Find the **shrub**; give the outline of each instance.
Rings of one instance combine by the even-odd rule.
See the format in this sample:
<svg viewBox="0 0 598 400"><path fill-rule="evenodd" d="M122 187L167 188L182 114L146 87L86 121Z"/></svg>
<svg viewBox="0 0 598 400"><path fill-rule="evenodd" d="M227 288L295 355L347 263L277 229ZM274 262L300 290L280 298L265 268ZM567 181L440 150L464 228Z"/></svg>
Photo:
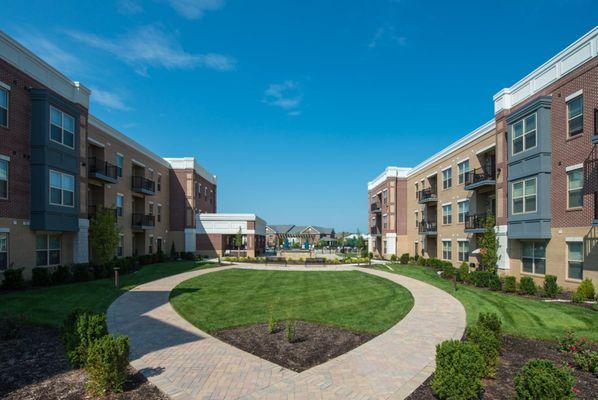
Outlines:
<svg viewBox="0 0 598 400"><path fill-rule="evenodd" d="M486 328L495 334L496 338L500 338L502 331L502 322L499 317L496 313L483 313L483 312L479 314L477 323L478 325Z"/></svg>
<svg viewBox="0 0 598 400"><path fill-rule="evenodd" d="M129 348L128 338L124 336L115 337L111 335L106 335L91 343L85 363L85 368L88 374L90 380L88 386L89 390L94 394L103 396L110 392L121 392L126 379L126 371L128 362Z"/></svg>
<svg viewBox="0 0 598 400"><path fill-rule="evenodd" d="M46 267L37 267L32 269L32 277L31 284L36 287L51 286L52 282L51 270Z"/></svg>
<svg viewBox="0 0 598 400"><path fill-rule="evenodd" d="M89 264L84 263L86 264L80 263L82 264L76 264L72 266L72 277L73 281L77 282L81 282L88 281L92 279L92 275L91 273Z"/></svg>
<svg viewBox="0 0 598 400"><path fill-rule="evenodd" d="M467 341L477 345L484 360L485 366L485 376L494 376L496 367L498 361L500 345L500 339L493 331L482 325L478 324L468 328L467 331Z"/></svg>
<svg viewBox="0 0 598 400"><path fill-rule="evenodd" d="M394 254L392 254L390 258L391 263L392 262L396 262L397 260L397 256Z"/></svg>
<svg viewBox="0 0 598 400"><path fill-rule="evenodd" d="M585 296L581 293L579 291L575 291L577 292L574 292L571 299L573 303L581 303L585 301Z"/></svg>
<svg viewBox="0 0 598 400"><path fill-rule="evenodd" d="M517 288L516 276L506 276L504 279L503 287L503 291L508 292L516 292Z"/></svg>
<svg viewBox="0 0 598 400"><path fill-rule="evenodd" d="M400 258L400 263L403 264L408 264L409 262L409 254L407 253L403 253Z"/></svg>
<svg viewBox="0 0 598 400"><path fill-rule="evenodd" d="M516 376L515 381L516 399L521 400L554 399L570 399L574 398L573 388L575 384L575 380L569 368L565 367L556 367L552 361L540 359L535 359L526 363Z"/></svg>
<svg viewBox="0 0 598 400"><path fill-rule="evenodd" d="M559 289L557 283L557 277L553 275L545 275L544 279L544 283L543 286L545 295L549 297L555 297L558 293Z"/></svg>
<svg viewBox="0 0 598 400"><path fill-rule="evenodd" d="M595 289L592 280L588 278L587 278L582 281L577 289L576 293L581 293L579 294L583 295L584 300L593 300L595 296Z"/></svg>
<svg viewBox="0 0 598 400"><path fill-rule="evenodd" d="M23 268L16 269L8 269L4 271L4 277L2 287L9 290L14 290L23 289L25 286L25 282L23 278Z"/></svg>
<svg viewBox="0 0 598 400"><path fill-rule="evenodd" d="M469 274L470 276L469 266L466 262L462 262L457 272L457 281L464 283L466 283L470 281L470 279Z"/></svg>
<svg viewBox="0 0 598 400"><path fill-rule="evenodd" d="M273 308L274 307L270 306L269 311L268 328L268 332L269 334L273 334L275 331L275 324Z"/></svg>
<svg viewBox="0 0 598 400"><path fill-rule="evenodd" d="M537 288L532 278L530 277L522 277L520 281L520 285L519 290L521 294L535 295L537 292Z"/></svg>
<svg viewBox="0 0 598 400"><path fill-rule="evenodd" d="M432 381L431 386L436 395L441 399L477 399L479 395L482 385L482 380L485 369L485 363L479 349L475 344L453 340L448 340L438 345L436 349L436 370Z"/></svg>
<svg viewBox="0 0 598 400"><path fill-rule="evenodd" d="M471 272L470 277L470 281L477 287L490 287L490 283L495 277L498 278L494 271L478 271Z"/></svg>
<svg viewBox="0 0 598 400"><path fill-rule="evenodd" d="M88 311L74 310L67 318L63 327L63 339L69 360L74 367L79 367L83 366L87 357L88 349L94 341L108 334L106 323L106 316L103 314L95 314Z"/></svg>
<svg viewBox="0 0 598 400"><path fill-rule="evenodd" d="M286 322L286 335L287 341L292 344L295 340L296 321L292 319L288 319Z"/></svg>
<svg viewBox="0 0 598 400"><path fill-rule="evenodd" d="M574 358L575 362L580 369L586 372L594 373L598 373L598 351L587 350L575 353Z"/></svg>
<svg viewBox="0 0 598 400"><path fill-rule="evenodd" d="M443 265L442 268L441 277L447 279L452 279L455 277L456 273L457 270L451 265Z"/></svg>
<svg viewBox="0 0 598 400"><path fill-rule="evenodd" d="M61 265L62 266L59 266L53 271L52 276L52 283L55 284L61 284L68 283L71 279L71 272L69 267Z"/></svg>
<svg viewBox="0 0 598 400"><path fill-rule="evenodd" d="M492 275L488 277L488 288L493 291L500 291L502 288L502 283L499 277L496 273L493 273Z"/></svg>
<svg viewBox="0 0 598 400"><path fill-rule="evenodd" d="M574 331L572 329L568 329L564 331L563 335L558 338L559 348L560 351L569 352L580 352L584 351L589 350L589 346L588 342L586 338L578 338Z"/></svg>

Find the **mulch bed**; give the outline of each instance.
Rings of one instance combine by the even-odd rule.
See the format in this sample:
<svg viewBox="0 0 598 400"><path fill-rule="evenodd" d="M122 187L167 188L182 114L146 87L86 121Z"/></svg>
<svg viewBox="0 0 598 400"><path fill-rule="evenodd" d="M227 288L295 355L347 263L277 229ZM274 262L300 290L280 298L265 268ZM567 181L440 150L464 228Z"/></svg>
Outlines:
<svg viewBox="0 0 598 400"><path fill-rule="evenodd" d="M300 372L327 361L351 350L372 339L375 335L354 332L336 327L301 321L296 321L296 340L290 344L287 340L284 322L276 322L274 334L268 333L268 324L259 324L227 329L210 333L215 337L238 348L291 370Z"/></svg>
<svg viewBox="0 0 598 400"><path fill-rule="evenodd" d="M82 369L73 370L68 361L64 347L59 338L58 330L36 326L27 326L22 328L18 338L0 341L0 398L8 400L41 400L64 399L68 400L83 399L96 399L85 392L87 380L86 373ZM131 369L123 393L110 395L102 399L159 400L168 400L165 395L147 381L143 375Z"/></svg>
<svg viewBox="0 0 598 400"><path fill-rule="evenodd" d="M567 364L574 365L572 355L558 351L558 345L554 342L522 338L504 335L499 365L494 379L486 379L483 384L484 388L483 399L494 400L505 400L514 398L514 378L517 373L528 360L535 358L549 359L559 365ZM584 400L594 400L598 391L598 377L574 368L574 374L577 380L576 387L577 391L576 398ZM436 399L430 387L432 376L407 398L411 400Z"/></svg>

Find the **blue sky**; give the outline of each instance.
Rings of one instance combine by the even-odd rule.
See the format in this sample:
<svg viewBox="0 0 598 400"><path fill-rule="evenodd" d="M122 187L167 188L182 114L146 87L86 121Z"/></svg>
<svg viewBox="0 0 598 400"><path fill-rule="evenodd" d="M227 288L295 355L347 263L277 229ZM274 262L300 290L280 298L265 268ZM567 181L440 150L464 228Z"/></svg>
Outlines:
<svg viewBox="0 0 598 400"><path fill-rule="evenodd" d="M91 112L164 157L194 156L219 179L219 212L255 212L271 223L317 224L350 231L367 229L367 182L389 165L412 166L493 117L492 96L502 88L513 84L596 25L598 13L598 0L462 2L399 0L328 1L324 0L279 1L205 0L105 0L100 8L97 1L4 1L2 29L69 76L93 89Z"/></svg>

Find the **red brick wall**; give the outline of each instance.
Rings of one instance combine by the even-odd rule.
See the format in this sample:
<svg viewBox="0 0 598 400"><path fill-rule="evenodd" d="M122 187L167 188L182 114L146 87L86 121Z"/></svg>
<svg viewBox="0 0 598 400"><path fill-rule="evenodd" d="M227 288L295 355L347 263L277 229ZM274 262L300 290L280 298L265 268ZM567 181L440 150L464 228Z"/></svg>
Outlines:
<svg viewBox="0 0 598 400"><path fill-rule="evenodd" d="M189 202L187 200L185 192L187 170L173 170L171 169L169 173L170 177L169 178L170 190L169 194L170 198L169 204L170 220L170 230L177 231L183 231L187 225L185 221L187 210L190 206Z"/></svg>
<svg viewBox="0 0 598 400"><path fill-rule="evenodd" d="M406 235L407 233L407 179L403 178L398 178L396 181L396 195L395 204L396 220L395 224L396 228L396 233L399 235Z"/></svg>

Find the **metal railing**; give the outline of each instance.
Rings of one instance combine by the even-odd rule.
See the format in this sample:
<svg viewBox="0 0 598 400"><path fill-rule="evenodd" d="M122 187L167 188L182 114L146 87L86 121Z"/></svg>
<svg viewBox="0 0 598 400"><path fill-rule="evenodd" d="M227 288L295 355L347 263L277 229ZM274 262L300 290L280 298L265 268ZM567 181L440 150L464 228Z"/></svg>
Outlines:
<svg viewBox="0 0 598 400"><path fill-rule="evenodd" d="M381 228L376 226L370 228L370 234L376 235L381 234Z"/></svg>
<svg viewBox="0 0 598 400"><path fill-rule="evenodd" d="M372 213L374 213L381 212L381 208L380 204L376 203L372 203L370 208Z"/></svg>
<svg viewBox="0 0 598 400"><path fill-rule="evenodd" d="M90 175L95 174L100 174L113 179L117 179L117 166L96 157L88 157L88 172Z"/></svg>
<svg viewBox="0 0 598 400"><path fill-rule="evenodd" d="M153 215L149 215L137 213L133 213L132 216L132 226L137 228L142 227L151 227L155 226L155 216Z"/></svg>
<svg viewBox="0 0 598 400"><path fill-rule="evenodd" d="M418 201L434 200L437 199L437 194L435 189L431 188L427 188L419 191L417 197Z"/></svg>
<svg viewBox="0 0 598 400"><path fill-rule="evenodd" d="M471 229L483 229L486 227L487 217L487 213L482 213L478 214L466 214L465 217L464 226L466 230Z"/></svg>
<svg viewBox="0 0 598 400"><path fill-rule="evenodd" d="M437 232L437 222L432 222L424 220L421 220L418 226L418 229L419 233L424 233Z"/></svg>
<svg viewBox="0 0 598 400"><path fill-rule="evenodd" d="M465 173L465 180L464 184L469 185L484 181L492 180L496 180L496 172L494 166L491 170L487 170L483 168L477 168L469 172Z"/></svg>
<svg viewBox="0 0 598 400"><path fill-rule="evenodd" d="M132 190L143 193L149 193L147 192L155 193L155 182L144 177L140 176L132 176Z"/></svg>
<svg viewBox="0 0 598 400"><path fill-rule="evenodd" d="M111 208L105 207L101 205L88 205L88 218L91 219L97 215L98 211L102 208L106 210L109 210L114 213L115 218L119 217L118 216L117 210L115 208Z"/></svg>

